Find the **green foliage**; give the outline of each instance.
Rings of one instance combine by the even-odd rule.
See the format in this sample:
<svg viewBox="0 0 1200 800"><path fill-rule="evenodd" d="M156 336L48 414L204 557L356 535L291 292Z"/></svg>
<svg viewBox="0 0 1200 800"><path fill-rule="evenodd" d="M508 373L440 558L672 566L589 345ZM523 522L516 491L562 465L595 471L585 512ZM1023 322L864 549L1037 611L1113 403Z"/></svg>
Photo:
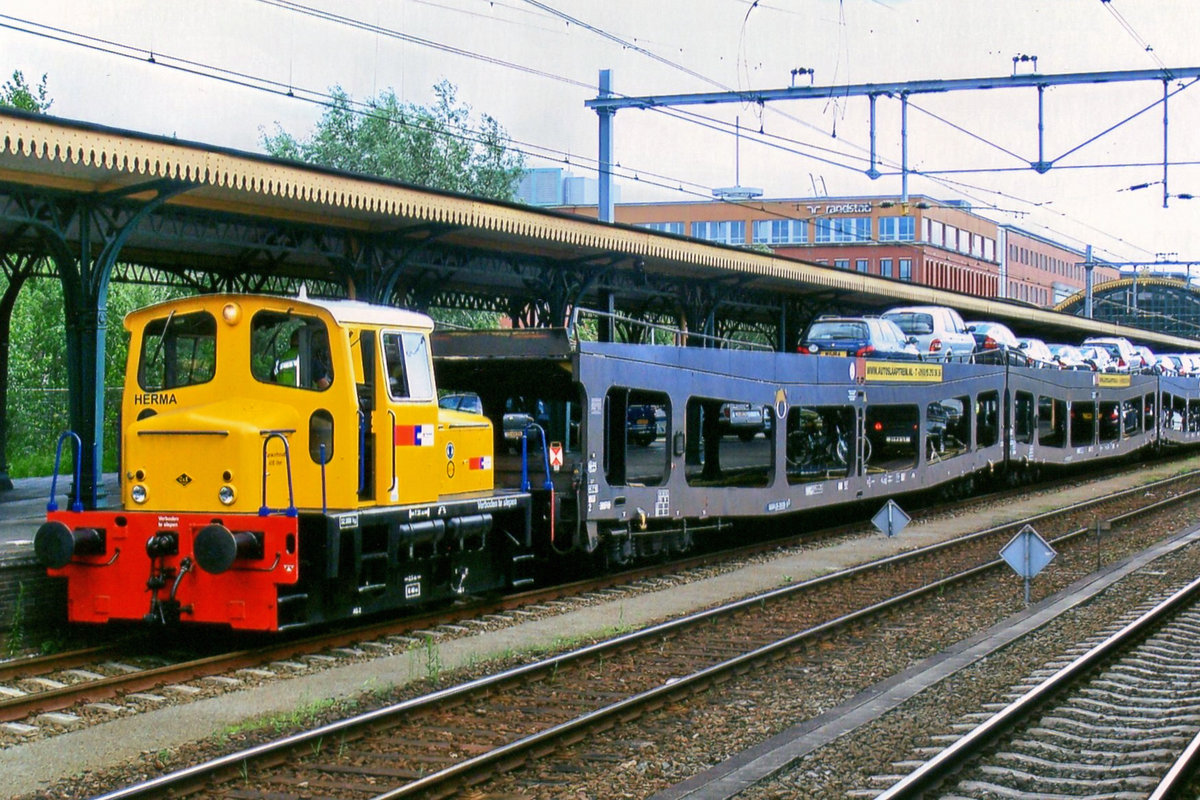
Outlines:
<svg viewBox="0 0 1200 800"><path fill-rule="evenodd" d="M57 280L37 279L26 282L17 299L12 318L8 392L8 448L9 470L13 478L50 474L53 469L53 447L60 434L70 427L64 311L61 286ZM106 374L105 405L105 450L102 469L113 472L117 467L118 418L128 342L121 320L128 311L178 294L178 290L159 286L112 284L108 299L105 365ZM72 468L69 448L65 448L63 470ZM0 277L0 291L5 287Z"/></svg>
<svg viewBox="0 0 1200 800"><path fill-rule="evenodd" d="M425 640L426 673L426 677L429 682L435 685L439 683L443 670L443 666L440 651L432 636L428 636Z"/></svg>
<svg viewBox="0 0 1200 800"><path fill-rule="evenodd" d="M516 184L524 170L524 157L507 150L508 135L495 119L485 114L474 122L470 106L458 102L454 85L445 80L433 87L437 100L430 108L401 102L390 88L369 102L369 111L359 111L351 97L338 86L331 90L333 101L309 139L300 140L279 128L275 135L262 134L262 144L270 155L406 182L427 187L505 200L514 199Z"/></svg>
<svg viewBox="0 0 1200 800"><path fill-rule="evenodd" d="M327 717L330 711L341 708L350 709L354 703L328 698L302 702L293 709L258 716L226 727L218 735L218 740L224 745L232 736L263 731L269 731L276 734L286 733L318 723Z"/></svg>
<svg viewBox="0 0 1200 800"><path fill-rule="evenodd" d="M18 592L12 615L9 630L6 637L5 652L8 657L13 658L19 655L24 651L26 638L25 615L26 592L24 582L19 582L18 587Z"/></svg>
<svg viewBox="0 0 1200 800"><path fill-rule="evenodd" d="M462 309L432 308L427 311L431 317L442 327L450 329L492 329L500 327L501 314L485 311L474 311Z"/></svg>
<svg viewBox="0 0 1200 800"><path fill-rule="evenodd" d="M20 70L14 70L11 79L0 86L0 106L5 106L35 113L46 113L53 101L48 99L46 86L47 76L43 75L37 87L31 87Z"/></svg>

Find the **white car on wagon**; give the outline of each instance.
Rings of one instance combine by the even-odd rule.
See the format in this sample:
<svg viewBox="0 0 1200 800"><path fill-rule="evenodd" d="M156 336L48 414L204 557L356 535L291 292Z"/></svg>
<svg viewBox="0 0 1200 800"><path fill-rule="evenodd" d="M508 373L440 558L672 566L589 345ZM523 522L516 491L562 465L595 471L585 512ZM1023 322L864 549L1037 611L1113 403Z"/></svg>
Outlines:
<svg viewBox="0 0 1200 800"><path fill-rule="evenodd" d="M923 359L938 361L969 358L975 350L975 341L958 312L951 308L940 306L910 306L890 309L883 314L883 318L891 320L907 335L916 339L916 345Z"/></svg>

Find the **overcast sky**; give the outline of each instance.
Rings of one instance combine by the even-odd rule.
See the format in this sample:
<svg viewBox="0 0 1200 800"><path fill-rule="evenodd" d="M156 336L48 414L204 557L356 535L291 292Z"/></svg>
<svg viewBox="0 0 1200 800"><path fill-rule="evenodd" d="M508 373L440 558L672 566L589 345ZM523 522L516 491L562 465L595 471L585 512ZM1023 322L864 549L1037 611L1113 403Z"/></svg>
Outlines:
<svg viewBox="0 0 1200 800"><path fill-rule="evenodd" d="M598 119L583 103L596 96L598 70L611 69L618 94L640 95L783 88L795 82L820 86L1002 76L1033 71L1033 63L1013 58L1034 55L1040 74L1199 67L1200 1L1188 0L554 0L201 0L0 0L0 75L21 69L32 82L46 73L52 115L253 151L276 125L300 136L310 132L323 108L305 100L338 85L363 101L390 87L404 100L427 105L433 84L445 79L458 86L460 100L499 120L535 167L561 165L578 175L594 175ZM909 111L909 169L909 193L969 201L983 214L1123 262L1200 256L1200 86L1182 89L1169 101L1168 192L1199 197L1163 201L1163 83L1149 82L1046 89L1043 158L1056 165L1044 175L1026 168L1038 158L1038 97L1033 89L914 96ZM622 200L697 200L734 183L761 188L768 199L900 193L900 102L882 97L878 104L879 180L865 178L868 130L865 98L749 105L695 106L669 112L621 110L615 117L616 159L622 167ZM746 131L737 148L729 126L736 118Z"/></svg>

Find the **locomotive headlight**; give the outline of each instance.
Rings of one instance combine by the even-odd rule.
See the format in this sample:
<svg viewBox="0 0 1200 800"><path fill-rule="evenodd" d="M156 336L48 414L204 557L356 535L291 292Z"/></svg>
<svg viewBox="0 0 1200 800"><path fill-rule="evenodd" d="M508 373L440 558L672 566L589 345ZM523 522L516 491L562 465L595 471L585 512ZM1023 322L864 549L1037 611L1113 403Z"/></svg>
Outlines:
<svg viewBox="0 0 1200 800"><path fill-rule="evenodd" d="M147 491L144 485L140 484L134 484L130 490L130 496L135 503L141 504L146 502L147 496Z"/></svg>
<svg viewBox="0 0 1200 800"><path fill-rule="evenodd" d="M238 304L230 302L224 305L221 312L222 319L229 325L233 325L237 324L241 317L241 309Z"/></svg>
<svg viewBox="0 0 1200 800"><path fill-rule="evenodd" d="M233 504L236 498L236 489L231 485L227 484L221 486L218 491L218 497L221 503L228 506Z"/></svg>

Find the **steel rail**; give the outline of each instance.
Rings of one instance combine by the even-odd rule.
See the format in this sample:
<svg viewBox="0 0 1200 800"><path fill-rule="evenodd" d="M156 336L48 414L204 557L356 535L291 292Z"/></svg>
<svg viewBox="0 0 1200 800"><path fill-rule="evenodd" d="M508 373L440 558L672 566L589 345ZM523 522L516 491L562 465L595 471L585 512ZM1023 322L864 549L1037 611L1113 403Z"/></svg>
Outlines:
<svg viewBox="0 0 1200 800"><path fill-rule="evenodd" d="M632 632L565 653L306 731L110 792L95 800L126 800L186 791L197 783L238 773L247 762L259 759L276 761L286 753L330 737L356 738L375 728L419 709L426 709L543 673L556 671L570 662L588 659L774 600L908 560L914 560L945 549L1051 517L1074 512L1151 488L1168 485L1195 476L1189 473L1088 500L956 538L775 589ZM463 780L469 775L498 763L511 763L529 751L545 748L552 739L633 715L638 708L668 700L678 694L694 692L697 687L718 676L773 657L808 640L1004 566L1004 559L997 558L811 627L689 675L674 678L667 683L509 743L378 796L375 800L389 800L428 790L435 784ZM1200 496L1200 487L1146 506L1154 509ZM1068 540L1090 532L1091 527L1083 527L1054 538L1053 543ZM1134 517L1133 513L1120 515L1120 520Z"/></svg>
<svg viewBox="0 0 1200 800"><path fill-rule="evenodd" d="M332 633L326 632L299 639L166 665L136 672L77 683L21 696L0 698L0 722L16 721L35 714L65 709L81 702L95 702L128 692L143 691L165 683L184 681L386 636L410 633L430 625L439 625L589 592L700 567L729 558L765 552L812 539L812 532L690 557L665 564L649 565L618 573L514 594L481 604L450 611L443 609L396 620L387 620ZM58 655L49 655L0 663L0 681L85 666L99 655L117 652L116 647L107 645ZM1200 476L1200 469L1037 515L1034 520L1074 511L1084 506L1110 501L1135 491L1150 489ZM990 501L1026 490L1008 489L938 507L936 511ZM858 529L862 524L853 522L820 531L824 537ZM989 535L1018 523L1007 523L972 535ZM934 549L953 545L949 542L927 546Z"/></svg>
<svg viewBox="0 0 1200 800"><path fill-rule="evenodd" d="M1110 659L1114 654L1129 647L1131 642L1142 638L1176 613L1180 608L1194 603L1200 594L1199 577L1064 667L930 759L878 796L875 800L906 800L917 797L932 789L949 774L960 768L986 746L1034 713L1064 688L1076 682Z"/></svg>
<svg viewBox="0 0 1200 800"><path fill-rule="evenodd" d="M65 652L40 655L21 658L0 662L0 682L7 681L26 676L38 676L53 672L75 668L94 663L98 658L121 652L122 643L111 643Z"/></svg>

